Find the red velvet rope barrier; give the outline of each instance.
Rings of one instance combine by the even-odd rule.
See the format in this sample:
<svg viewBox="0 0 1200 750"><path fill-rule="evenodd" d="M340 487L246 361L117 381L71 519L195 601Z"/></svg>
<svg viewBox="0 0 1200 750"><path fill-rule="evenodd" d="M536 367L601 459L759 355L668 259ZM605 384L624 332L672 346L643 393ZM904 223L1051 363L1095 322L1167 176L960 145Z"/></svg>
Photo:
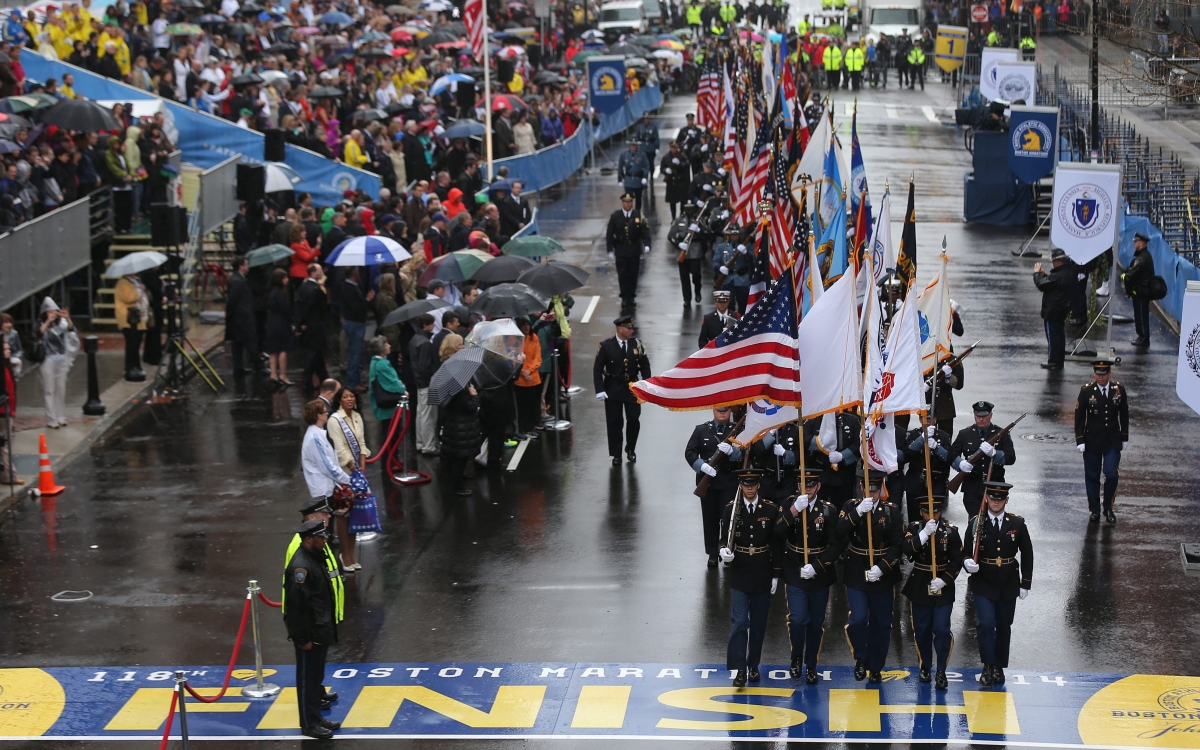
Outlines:
<svg viewBox="0 0 1200 750"><path fill-rule="evenodd" d="M178 691L174 690L172 693L171 705L167 719L159 750L166 750L168 744L170 731L173 723L173 719L176 709L178 697Z"/></svg>
<svg viewBox="0 0 1200 750"><path fill-rule="evenodd" d="M283 607L282 602L277 602L273 601L268 598L260 591L258 594L258 598L266 605L273 608L279 608Z"/></svg>
<svg viewBox="0 0 1200 750"><path fill-rule="evenodd" d="M393 418L390 425L388 434L383 445L375 454L365 460L365 464L373 464L388 454L390 447L394 445L393 440L398 425L401 420L397 420ZM403 440L406 435L411 416L409 410L405 408L405 414L404 425L400 431L399 440Z"/></svg>
<svg viewBox="0 0 1200 750"><path fill-rule="evenodd" d="M216 696L206 697L199 695L189 684L184 683L187 691L192 697L203 703L214 703L221 699L227 691L240 649L250 613L251 599L247 595L240 624L228 668L220 691Z"/></svg>

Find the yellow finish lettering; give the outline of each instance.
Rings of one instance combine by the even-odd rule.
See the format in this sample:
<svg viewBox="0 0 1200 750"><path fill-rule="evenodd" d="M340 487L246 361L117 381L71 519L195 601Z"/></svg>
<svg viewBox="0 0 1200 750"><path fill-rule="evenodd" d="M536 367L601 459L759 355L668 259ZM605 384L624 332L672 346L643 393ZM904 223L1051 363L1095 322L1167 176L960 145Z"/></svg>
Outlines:
<svg viewBox="0 0 1200 750"><path fill-rule="evenodd" d="M173 688L139 688L134 694L122 707L104 729L108 731L158 730L162 727L171 704ZM188 713L232 713L245 712L251 704L246 701L230 702L223 700L210 704L188 699L187 709ZM216 695L221 692L219 688L194 688L198 694L207 697ZM238 687L229 687L226 697L240 697L242 688Z"/></svg>
<svg viewBox="0 0 1200 750"><path fill-rule="evenodd" d="M486 712L424 687L418 686L365 686L342 724L346 727L390 727L400 707L406 700L472 728L530 728L534 726L544 698L546 686L503 686L499 688L491 710Z"/></svg>
<svg viewBox="0 0 1200 750"><path fill-rule="evenodd" d="M747 688L720 687L716 688L690 688L671 691L661 694L658 698L660 703L675 708L713 713L742 715L749 718L731 721L727 720L704 721L663 718L657 724L657 728L708 731L741 731L781 729L800 724L807 720L807 716L802 712L786 708L750 703L734 703L715 699L726 697L739 698L753 696L765 696L787 698L793 695L794 690L783 688Z"/></svg>
<svg viewBox="0 0 1200 750"><path fill-rule="evenodd" d="M632 687L628 686L601 686L587 685L582 688L571 724L572 728L622 728Z"/></svg>
<svg viewBox="0 0 1200 750"><path fill-rule="evenodd" d="M964 705L922 704L903 704L885 705L880 703L880 692L876 690L854 689L831 689L829 693L829 730L839 732L882 732L882 714L928 714L965 715L969 732L980 734L1020 735L1020 730L1014 701L1008 692L996 692L964 691Z"/></svg>
<svg viewBox="0 0 1200 750"><path fill-rule="evenodd" d="M279 692L258 724L256 729L299 729L298 707L296 691L295 687L284 687Z"/></svg>
<svg viewBox="0 0 1200 750"><path fill-rule="evenodd" d="M0 707L0 737L26 737L41 736L51 729L60 717L66 705L65 692L58 680L45 670L34 668L0 669L0 691L3 695L3 703Z"/></svg>

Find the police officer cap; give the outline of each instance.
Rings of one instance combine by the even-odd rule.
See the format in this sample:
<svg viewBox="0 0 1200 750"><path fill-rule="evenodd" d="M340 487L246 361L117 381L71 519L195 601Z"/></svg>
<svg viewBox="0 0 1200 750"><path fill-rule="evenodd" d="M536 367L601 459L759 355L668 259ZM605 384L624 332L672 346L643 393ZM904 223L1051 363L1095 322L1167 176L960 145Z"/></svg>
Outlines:
<svg viewBox="0 0 1200 750"><path fill-rule="evenodd" d="M1013 485L1002 482L984 482L985 491L988 496L997 499L1007 499L1009 492Z"/></svg>
<svg viewBox="0 0 1200 750"><path fill-rule="evenodd" d="M695 114L691 113L689 113L685 115L686 119L690 120L694 120L695 118Z"/></svg>
<svg viewBox="0 0 1200 750"><path fill-rule="evenodd" d="M727 301L731 299L731 293L727 290L722 290L718 289L713 291L713 296L714 300L721 301Z"/></svg>
<svg viewBox="0 0 1200 750"><path fill-rule="evenodd" d="M626 145L638 145L639 141L633 138L630 138L626 140Z"/></svg>
<svg viewBox="0 0 1200 750"><path fill-rule="evenodd" d="M762 477L765 473L764 469L752 468L746 468L738 471L739 482L744 485L756 485L760 483Z"/></svg>
<svg viewBox="0 0 1200 750"><path fill-rule="evenodd" d="M306 515L319 512L332 513L332 509L329 505L328 500L323 497L318 498L313 498L305 503L299 509L300 513Z"/></svg>
<svg viewBox="0 0 1200 750"><path fill-rule="evenodd" d="M318 536L328 538L329 534L326 522L319 519L314 519L305 522L295 529L295 532L300 535L302 539L314 536Z"/></svg>
<svg viewBox="0 0 1200 750"><path fill-rule="evenodd" d="M1061 260L1065 260L1067 257L1066 253L1060 248L1054 248L1051 253L1051 260L1054 261Z"/></svg>
<svg viewBox="0 0 1200 750"><path fill-rule="evenodd" d="M1134 241L1140 241L1149 243L1149 237L1141 233L1135 233L1134 237Z"/></svg>
<svg viewBox="0 0 1200 750"><path fill-rule="evenodd" d="M985 416L993 412L994 406L991 402L980 400L982 401L975 402L972 406L975 416Z"/></svg>
<svg viewBox="0 0 1200 750"><path fill-rule="evenodd" d="M1092 367L1095 372L1105 373L1109 372L1114 363L1111 359L1102 357L1092 361Z"/></svg>
<svg viewBox="0 0 1200 750"><path fill-rule="evenodd" d="M724 234L729 235L735 235L740 234L742 228L735 223L731 222L727 224L724 230Z"/></svg>
<svg viewBox="0 0 1200 750"><path fill-rule="evenodd" d="M613 320L613 324L618 327L629 326L633 326L633 317L630 315L623 315Z"/></svg>
<svg viewBox="0 0 1200 750"><path fill-rule="evenodd" d="M715 170L717 166L716 162L710 159L705 161L702 166L710 168Z"/></svg>
<svg viewBox="0 0 1200 750"><path fill-rule="evenodd" d="M620 198L621 202L634 202L634 197L629 193L624 193Z"/></svg>

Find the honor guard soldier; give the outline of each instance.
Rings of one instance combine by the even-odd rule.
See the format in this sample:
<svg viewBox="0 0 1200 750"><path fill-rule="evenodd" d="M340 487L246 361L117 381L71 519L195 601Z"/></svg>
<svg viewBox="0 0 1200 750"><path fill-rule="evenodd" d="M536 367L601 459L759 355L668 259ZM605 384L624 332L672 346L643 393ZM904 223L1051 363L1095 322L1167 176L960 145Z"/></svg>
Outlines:
<svg viewBox="0 0 1200 750"><path fill-rule="evenodd" d="M790 676L796 680L803 675L806 683L815 684L818 680L816 668L822 644L829 590L837 578L834 564L844 548L835 534L839 511L831 504L819 498L820 471L808 470L804 478L805 491L784 504L775 533L784 542L783 575L786 586L788 631L791 645ZM794 467L788 470L794 476L798 473Z"/></svg>
<svg viewBox="0 0 1200 750"><path fill-rule="evenodd" d="M716 309L703 317L698 339L699 347L703 348L728 328L737 322L737 318L729 309L732 296L730 292L725 290L714 290L713 296Z"/></svg>
<svg viewBox="0 0 1200 750"><path fill-rule="evenodd" d="M780 517L779 505L758 496L761 469L743 469L738 472L741 494L728 504L722 514L721 538L726 545L720 549L720 557L728 566L725 577L731 593L731 614L732 626L727 649L727 669L736 670L733 686L742 688L747 681L758 682L761 678L759 667L771 596L775 593L782 570L781 547L775 533ZM733 547L727 546L731 538Z"/></svg>
<svg viewBox="0 0 1200 750"><path fill-rule="evenodd" d="M879 683L888 652L894 605L894 588L900 579L900 561L904 531L904 523L898 506L880 499L883 475L872 472L869 478L868 496L862 500L850 499L842 506L836 532L849 543L849 552L844 567L844 580L849 607L846 633L856 663L853 677L860 681L869 676L870 683ZM864 480L861 465L857 475L859 483Z"/></svg>
<svg viewBox="0 0 1200 750"><path fill-rule="evenodd" d="M705 130L695 124L695 115L689 112L685 117L686 121L686 125L678 131L675 141L685 155L689 154L692 147L699 142L701 133Z"/></svg>
<svg viewBox="0 0 1200 750"><path fill-rule="evenodd" d="M1121 454L1129 439L1129 421L1127 393L1121 383L1110 380L1112 361L1103 358L1093 361L1094 381L1083 386L1077 399L1075 411L1075 435L1079 451L1084 455L1085 482L1090 514L1090 522L1098 522L1101 510L1100 477L1102 470L1105 478L1103 490L1103 512L1108 523L1115 524L1114 501L1118 485Z"/></svg>
<svg viewBox="0 0 1200 750"><path fill-rule="evenodd" d="M828 425L824 417L817 417L804 422L805 441L808 448L807 466L821 471L821 495L839 508L848 500L854 497L856 491L855 468L859 460L859 449L861 438L859 417L845 410L829 418ZM828 430L830 434L822 434L822 426Z"/></svg>
<svg viewBox="0 0 1200 750"><path fill-rule="evenodd" d="M977 619L977 637L983 669L980 679L980 686L987 687L1005 682L1003 669L1008 666L1012 625L1017 598L1025 599L1031 587L1034 560L1032 544L1024 518L1005 511L1011 485L1000 482L986 482L985 487L987 510L970 521L967 528L967 541L974 548L973 556L964 559L963 566L970 575L969 582Z"/></svg>
<svg viewBox="0 0 1200 750"><path fill-rule="evenodd" d="M692 174L696 176L700 175L704 164L714 160L717 155L717 149L715 144L713 143L711 134L707 131L702 131L699 137L699 141L693 145L688 153L692 168ZM712 170L715 171L715 162Z"/></svg>
<svg viewBox="0 0 1200 750"><path fill-rule="evenodd" d="M650 162L645 154L641 152L638 139L632 138L626 141L630 150L622 154L618 162L618 179L626 192L634 197L637 211L641 212L643 195L648 182L651 167Z"/></svg>
<svg viewBox="0 0 1200 750"><path fill-rule="evenodd" d="M935 687L940 690L948 689L946 669L953 643L951 617L955 595L955 580L963 565L962 540L956 527L941 518L945 502L945 496L935 495L933 499L933 516L929 515L929 501L921 504L920 521L909 525L904 539L904 554L915 563L901 591L909 599L913 630L919 661L919 681L931 682L931 667L936 667ZM936 564L936 578L933 568Z"/></svg>
<svg viewBox="0 0 1200 750"><path fill-rule="evenodd" d="M677 141L672 141L669 146L669 151L664 156L660 164L660 171L666 184L666 193L665 198L670 207L672 222L676 219L680 205L687 202L691 178L691 164Z"/></svg>
<svg viewBox="0 0 1200 750"><path fill-rule="evenodd" d="M636 305L636 297L641 255L650 253L650 231L648 223L639 211L634 210L634 196L628 193L621 196L621 208L611 215L607 226L606 237L607 252L614 261L618 278L620 295L623 307Z"/></svg>
<svg viewBox="0 0 1200 750"><path fill-rule="evenodd" d="M342 574L336 557L330 545L326 544L322 549L326 573L331 583L334 597L334 624L340 624L344 618L345 589ZM315 520L330 523L333 511L326 497L311 498L301 506L300 511L305 522ZM303 544L300 533L294 534L285 554L285 568L289 565L296 551ZM325 690L322 697L326 701L336 701L338 696ZM282 611L286 616L286 579L284 585L284 595L281 599Z"/></svg>
<svg viewBox="0 0 1200 750"><path fill-rule="evenodd" d="M713 419L695 427L685 449L685 459L695 472L698 486L706 475L710 480L701 501L704 547L708 558L708 568L717 567L718 554L723 542L720 533L721 511L733 500L737 486L737 472L741 465L743 451L728 440L733 433L732 407L725 406L713 409Z"/></svg>
<svg viewBox="0 0 1200 750"><path fill-rule="evenodd" d="M920 518L920 511L927 508L928 489L926 478L925 445L929 442L930 476L932 480L932 491L935 496L945 497L950 464L949 445L952 437L934 424L908 431L903 449L898 451L900 462L907 465L905 476L905 495L907 507L907 521L915 524Z"/></svg>
<svg viewBox="0 0 1200 750"><path fill-rule="evenodd" d="M326 572L324 551L329 535L327 524L320 520L309 520L296 530L302 540L285 570L285 596L288 604L284 617L289 639L293 642L296 658L296 698L302 735L318 739L329 739L342 724L325 719L320 712L330 706L323 698L324 688L322 683L328 647L337 643L334 594L330 579Z"/></svg>
<svg viewBox="0 0 1200 750"><path fill-rule="evenodd" d="M984 493L984 483L988 481L1003 482L1005 467L1016 463L1015 448L1010 434L1006 434L993 445L986 443L1003 430L992 423L994 405L986 401L978 401L972 405L974 425L960 430L950 449L952 466L955 470L968 472L962 484L963 502L969 520L981 511ZM974 465L965 459L982 450L983 455Z"/></svg>
<svg viewBox="0 0 1200 750"><path fill-rule="evenodd" d="M643 112L641 122L634 128L633 137L639 144L639 151L647 158L648 172L648 177L652 177L653 167L657 152L661 146L658 126L653 123L650 111Z"/></svg>
<svg viewBox="0 0 1200 750"><path fill-rule="evenodd" d="M604 402L609 450L613 466L619 466L622 446L622 426L625 428L625 451L628 462L636 462L635 450L640 428L641 405L629 388L629 384L651 376L649 361L640 340L634 337L635 328L632 316L625 315L615 319L616 335L600 343L593 370L596 398Z"/></svg>
<svg viewBox="0 0 1200 750"><path fill-rule="evenodd" d="M763 469L764 473L760 492L766 498L786 508L786 500L795 496L799 492L797 467L800 447L799 430L796 422L790 422L780 427L771 430L751 446L751 461L753 466Z"/></svg>
<svg viewBox="0 0 1200 750"><path fill-rule="evenodd" d="M734 310L743 315L747 307L750 279L753 268L753 257L746 242L754 243L752 237L742 238L743 229L731 220L725 225L723 239L717 243L713 250L712 263L714 270L714 285L733 294ZM751 226L750 233L755 230Z"/></svg>
<svg viewBox="0 0 1200 750"><path fill-rule="evenodd" d="M961 361L950 364L951 356L943 357L938 367L936 374L937 380L936 403L930 411L940 428L953 436L954 430L953 422L956 416L956 409L953 391L962 389L964 385L964 371ZM926 399L927 404L932 391L932 378L927 382Z"/></svg>

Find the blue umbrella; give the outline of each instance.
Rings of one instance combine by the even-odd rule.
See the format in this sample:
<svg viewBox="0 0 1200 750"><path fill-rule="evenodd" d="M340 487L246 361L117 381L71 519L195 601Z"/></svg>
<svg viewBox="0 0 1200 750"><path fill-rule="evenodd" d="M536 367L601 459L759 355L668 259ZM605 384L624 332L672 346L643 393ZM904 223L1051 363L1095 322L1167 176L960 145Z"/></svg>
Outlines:
<svg viewBox="0 0 1200 750"><path fill-rule="evenodd" d="M4 154L17 153L23 150L21 146L11 141L0 141L0 154Z"/></svg>
<svg viewBox="0 0 1200 750"><path fill-rule="evenodd" d="M442 136L448 139L463 138L483 135L486 131L485 125L475 120L468 120L459 121L444 131Z"/></svg>
<svg viewBox="0 0 1200 750"><path fill-rule="evenodd" d="M435 96L450 87L451 83L457 83L461 82L470 83L474 83L474 78L460 73L451 73L441 77L434 81L429 90L429 94Z"/></svg>
<svg viewBox="0 0 1200 750"><path fill-rule="evenodd" d="M228 19L219 14L209 13L201 16L194 20L197 23L202 25L209 24L220 24L227 23Z"/></svg>
<svg viewBox="0 0 1200 750"><path fill-rule="evenodd" d="M398 243L393 240L377 236L354 237L338 245L330 255L327 262L335 266L355 266L378 265L386 263L399 263L411 258L411 254Z"/></svg>
<svg viewBox="0 0 1200 750"><path fill-rule="evenodd" d="M498 179L489 185L487 189L489 196L500 190L507 191L511 191L511 185L508 179Z"/></svg>
<svg viewBox="0 0 1200 750"><path fill-rule="evenodd" d="M343 26L353 25L354 19L346 13L335 11L322 15L318 20L319 23Z"/></svg>

